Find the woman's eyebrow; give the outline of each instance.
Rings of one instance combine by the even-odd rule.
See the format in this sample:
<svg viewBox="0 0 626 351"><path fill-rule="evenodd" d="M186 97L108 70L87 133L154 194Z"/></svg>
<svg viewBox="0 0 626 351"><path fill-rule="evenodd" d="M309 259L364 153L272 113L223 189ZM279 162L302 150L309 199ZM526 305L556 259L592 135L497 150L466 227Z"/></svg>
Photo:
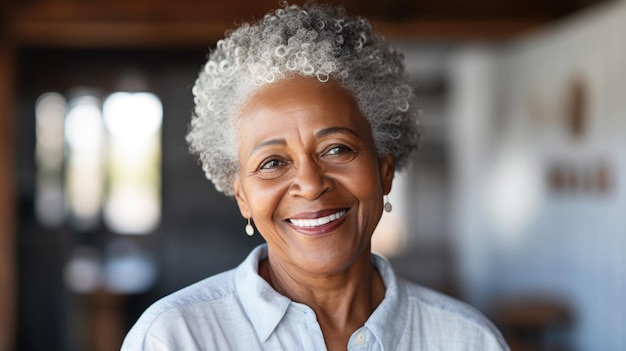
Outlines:
<svg viewBox="0 0 626 351"><path fill-rule="evenodd" d="M285 139L270 139L265 141L264 141L254 146L251 152L252 153L264 147L277 145L281 145L283 146L287 144Z"/></svg>
<svg viewBox="0 0 626 351"><path fill-rule="evenodd" d="M323 129L314 134L317 139L322 138L329 135L337 133L345 133L350 134L356 137L360 137L356 132L349 128L343 127L333 127L329 128Z"/></svg>
<svg viewBox="0 0 626 351"><path fill-rule="evenodd" d="M359 138L359 136L356 132L349 128L343 127L329 127L331 128L326 128L319 131L315 134L315 138L317 139L325 137L329 135L338 133L345 134L349 134ZM253 153L262 148L269 146L273 146L278 145L283 146L287 145L286 139L278 138L276 139L272 139L266 140L254 146L251 153Z"/></svg>

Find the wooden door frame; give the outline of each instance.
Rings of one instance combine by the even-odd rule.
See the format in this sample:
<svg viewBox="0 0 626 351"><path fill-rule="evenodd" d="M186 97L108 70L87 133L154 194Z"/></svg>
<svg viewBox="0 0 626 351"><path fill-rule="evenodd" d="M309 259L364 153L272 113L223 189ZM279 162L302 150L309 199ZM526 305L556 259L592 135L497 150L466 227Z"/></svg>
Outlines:
<svg viewBox="0 0 626 351"><path fill-rule="evenodd" d="M11 15L11 9L6 1L0 6L3 14L0 18L0 288L0 351L11 350L15 347L16 315L16 293L17 289L16 278L16 206L15 175L15 103L15 46L12 34Z"/></svg>

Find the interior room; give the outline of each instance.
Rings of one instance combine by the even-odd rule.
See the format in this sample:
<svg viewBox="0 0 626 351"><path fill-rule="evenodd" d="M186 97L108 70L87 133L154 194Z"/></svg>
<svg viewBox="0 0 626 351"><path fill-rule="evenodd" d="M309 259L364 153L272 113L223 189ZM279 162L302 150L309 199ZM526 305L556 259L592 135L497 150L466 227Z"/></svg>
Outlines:
<svg viewBox="0 0 626 351"><path fill-rule="evenodd" d="M399 275L473 305L497 324L513 351L617 351L626 349L626 160L626 40L626 0L550 0L334 1L317 1L343 5L348 13L364 16L405 55L405 67L420 102L423 133L419 149L409 169L396 175L390 198L394 211L385 213L374 235L373 249L390 260ZM0 5L0 337L0 350L118 350L127 331L145 308L159 298L203 278L233 268L264 239L243 234L244 221L234 200L215 190L188 149L185 138L194 104L191 88L210 51L227 30L259 18L279 4L276 0L207 1L119 0L7 0Z"/></svg>

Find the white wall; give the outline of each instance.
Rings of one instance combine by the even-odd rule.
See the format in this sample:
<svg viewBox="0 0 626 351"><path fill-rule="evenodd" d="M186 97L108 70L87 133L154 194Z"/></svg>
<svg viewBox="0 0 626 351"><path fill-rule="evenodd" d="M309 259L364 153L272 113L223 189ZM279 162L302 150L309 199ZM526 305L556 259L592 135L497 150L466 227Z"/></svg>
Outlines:
<svg viewBox="0 0 626 351"><path fill-rule="evenodd" d="M626 2L620 1L592 9L557 26L518 40L505 47L474 48L459 52L456 68L454 106L450 122L455 164L455 231L468 297L482 306L494 297L520 293L558 295L572 304L577 318L574 346L581 351L626 351ZM568 129L570 83L575 80L585 83L587 95L584 111L588 122L582 134L575 136ZM568 190L551 182L555 174L574 175L580 183ZM594 185L603 169L609 176L608 190L604 191Z"/></svg>

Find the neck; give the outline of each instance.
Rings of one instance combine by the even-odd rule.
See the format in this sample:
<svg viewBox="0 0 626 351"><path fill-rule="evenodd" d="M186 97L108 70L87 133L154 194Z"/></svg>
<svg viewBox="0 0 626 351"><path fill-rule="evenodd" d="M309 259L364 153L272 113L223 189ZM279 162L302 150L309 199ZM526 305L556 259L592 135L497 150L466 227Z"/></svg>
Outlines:
<svg viewBox="0 0 626 351"><path fill-rule="evenodd" d="M259 273L275 290L294 301L305 304L313 309L320 324L328 346L330 340L342 340L344 351L347 346L347 341L352 333L362 326L383 299L385 291L384 282L371 262L369 250L362 254L351 266L344 270L331 274L312 274L292 269L280 264L280 260L269 259L261 263Z"/></svg>

